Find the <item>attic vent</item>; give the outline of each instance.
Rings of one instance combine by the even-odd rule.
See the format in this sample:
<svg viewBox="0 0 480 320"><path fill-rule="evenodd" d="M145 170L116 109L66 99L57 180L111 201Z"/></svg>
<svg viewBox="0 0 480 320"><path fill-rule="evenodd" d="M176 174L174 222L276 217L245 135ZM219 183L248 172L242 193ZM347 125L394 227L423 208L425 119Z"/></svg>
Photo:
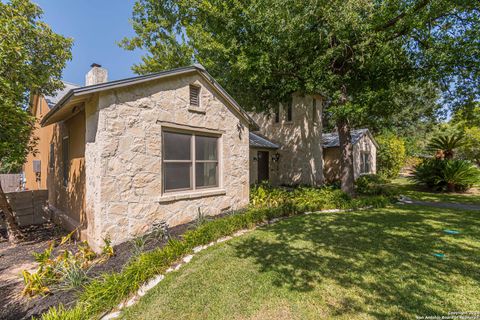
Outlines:
<svg viewBox="0 0 480 320"><path fill-rule="evenodd" d="M196 107L200 107L200 95L199 97L200 91L200 87L195 85L190 85L190 105Z"/></svg>

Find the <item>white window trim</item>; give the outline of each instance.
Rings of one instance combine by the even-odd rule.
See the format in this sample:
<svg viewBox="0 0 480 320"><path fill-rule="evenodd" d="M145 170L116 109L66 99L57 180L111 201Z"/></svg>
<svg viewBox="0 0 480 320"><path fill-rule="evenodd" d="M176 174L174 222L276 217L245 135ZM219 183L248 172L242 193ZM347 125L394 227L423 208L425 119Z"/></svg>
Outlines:
<svg viewBox="0 0 480 320"><path fill-rule="evenodd" d="M223 151L222 153L223 137L222 132L208 129L192 129L191 127L179 125L170 126L162 126L161 134L162 148L162 157L161 155L162 167L161 171L162 177L162 195L160 201L168 201L177 200L181 198L190 198L196 195L202 196L203 194L207 196L213 193L216 194L225 194L225 190L223 188ZM196 187L195 182L196 167L195 140L195 135L208 136L217 138L217 161L210 160L200 161L203 162L217 162L217 186ZM164 139L164 132L179 133L187 134L191 135L190 148L191 156L191 160L165 160ZM190 174L190 188L169 190L165 190L165 167L164 163L170 163L191 163Z"/></svg>

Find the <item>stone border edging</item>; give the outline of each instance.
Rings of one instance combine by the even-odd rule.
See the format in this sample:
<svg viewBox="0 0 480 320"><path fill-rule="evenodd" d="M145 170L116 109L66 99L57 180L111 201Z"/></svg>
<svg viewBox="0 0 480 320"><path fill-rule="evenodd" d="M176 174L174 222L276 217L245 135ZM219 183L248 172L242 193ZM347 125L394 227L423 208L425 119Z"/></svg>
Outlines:
<svg viewBox="0 0 480 320"><path fill-rule="evenodd" d="M259 227L276 223L277 222L291 217L293 216L287 216L285 217L275 218L257 225L250 229L242 229L234 233L230 236L226 236L218 239L206 245L198 246L192 249L193 253L183 257L180 262L176 263L166 270L165 274L175 271L177 271L184 265L190 262L195 254L200 252L205 249L219 243L227 241L253 231ZM117 318L120 316L123 309L133 306L143 296L161 282L165 277L164 273L156 276L142 285L132 297L126 299L117 306L115 311L104 314L100 319L103 320L112 320ZM317 213L333 213L372 209L373 205L356 209L330 209L317 211L305 212L298 215L307 215Z"/></svg>

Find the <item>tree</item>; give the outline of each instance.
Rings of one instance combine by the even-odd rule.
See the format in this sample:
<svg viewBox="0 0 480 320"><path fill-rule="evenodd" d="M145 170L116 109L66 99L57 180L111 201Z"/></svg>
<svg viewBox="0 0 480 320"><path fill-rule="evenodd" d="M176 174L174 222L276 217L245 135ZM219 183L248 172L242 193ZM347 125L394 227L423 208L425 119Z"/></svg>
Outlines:
<svg viewBox="0 0 480 320"><path fill-rule="evenodd" d="M15 166L24 162L26 155L34 150L36 140L30 136L35 122L29 111L29 103L34 94L40 95L53 94L55 90L62 88L61 74L67 60L71 58L71 51L72 40L64 37L53 32L48 25L41 21L42 11L39 7L28 0L12 0L7 3L0 2L0 145L0 163L2 167ZM13 241L18 240L21 234L14 220L12 210L7 201L0 184L0 210L6 217L9 239Z"/></svg>
<svg viewBox="0 0 480 320"><path fill-rule="evenodd" d="M379 175L387 179L394 179L399 175L400 171L405 164L406 156L406 152L405 143L403 139L399 137L392 133L386 133L375 137L376 140L379 145L379 149L377 151L377 170Z"/></svg>
<svg viewBox="0 0 480 320"><path fill-rule="evenodd" d="M385 0L381 1L367 0L287 0L205 1L137 0L134 9L132 23L137 35L120 43L126 49L142 48L149 52L133 70L138 73L146 73L197 62L203 64L236 99L248 109L265 110L283 100L293 92L322 95L335 122L340 137L342 190L353 195L353 162L350 129L354 120L379 111L369 101L384 99L388 101L397 86L432 82L440 86L451 96L452 103L478 95L479 55L479 12L476 2L467 0ZM381 115L386 118L398 110L386 103Z"/></svg>
<svg viewBox="0 0 480 320"><path fill-rule="evenodd" d="M457 149L465 144L465 139L463 133L456 132L451 134L447 133L442 134L434 137L430 140L427 146L427 150L435 153L437 158L441 158L443 159L450 160L454 158L455 152Z"/></svg>

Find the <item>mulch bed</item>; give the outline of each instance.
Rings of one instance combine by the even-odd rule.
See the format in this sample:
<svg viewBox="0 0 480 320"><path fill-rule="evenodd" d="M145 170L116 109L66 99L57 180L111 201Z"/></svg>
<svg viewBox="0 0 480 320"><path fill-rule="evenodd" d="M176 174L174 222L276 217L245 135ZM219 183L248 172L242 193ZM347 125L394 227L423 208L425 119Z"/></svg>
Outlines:
<svg viewBox="0 0 480 320"><path fill-rule="evenodd" d="M60 239L69 233L51 223L36 226L30 226L22 229L26 237L25 241L14 245L5 240L6 234L5 230L0 230L0 267L0 319L31 319L32 316L37 317L53 306L61 304L68 306L74 305L78 296L81 292L77 290L57 290L50 288L52 293L46 296L30 298L21 296L23 287L22 270L26 269L30 271L36 270L37 266L31 252L42 252L49 247L52 240L58 243ZM93 265L89 272L90 278L95 278L106 272L119 272L132 256L134 245L130 242L125 242L114 247L115 256L103 263ZM143 251L148 251L165 245L165 241L148 236ZM170 238L177 238L189 228L189 224L169 228ZM75 244L71 243L55 249L53 256L58 251L66 249L75 251Z"/></svg>

